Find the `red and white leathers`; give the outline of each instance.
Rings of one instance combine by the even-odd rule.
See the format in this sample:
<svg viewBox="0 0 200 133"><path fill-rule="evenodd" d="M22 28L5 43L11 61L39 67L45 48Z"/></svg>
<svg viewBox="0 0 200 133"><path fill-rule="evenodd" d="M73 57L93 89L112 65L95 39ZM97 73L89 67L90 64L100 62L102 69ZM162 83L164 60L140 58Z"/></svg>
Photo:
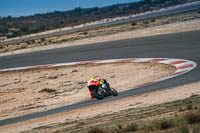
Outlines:
<svg viewBox="0 0 200 133"><path fill-rule="evenodd" d="M99 86L101 83L102 85L104 80L101 78L102 79L98 79L96 78L97 79L92 78L88 81L88 87L90 94L90 95L93 100L94 96L93 97L92 92L89 88L89 86L94 86L92 85Z"/></svg>

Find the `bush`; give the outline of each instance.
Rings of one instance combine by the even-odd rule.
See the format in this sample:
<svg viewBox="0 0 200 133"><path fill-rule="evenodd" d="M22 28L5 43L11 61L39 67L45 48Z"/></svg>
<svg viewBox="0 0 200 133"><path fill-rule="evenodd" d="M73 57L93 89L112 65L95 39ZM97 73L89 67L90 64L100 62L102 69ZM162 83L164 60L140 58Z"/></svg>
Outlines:
<svg viewBox="0 0 200 133"><path fill-rule="evenodd" d="M180 107L179 112L181 112L185 111L183 107Z"/></svg>
<svg viewBox="0 0 200 133"><path fill-rule="evenodd" d="M141 128L145 133L157 130L157 127L152 123L148 124L143 125L143 127ZM156 125L157 125L157 124L156 123Z"/></svg>
<svg viewBox="0 0 200 133"><path fill-rule="evenodd" d="M184 117L188 122L189 124L200 123L200 114L199 113L195 113L191 112L189 113L187 113Z"/></svg>
<svg viewBox="0 0 200 133"><path fill-rule="evenodd" d="M187 121L183 118L178 118L176 121L176 130L175 128L176 133L189 133L189 129Z"/></svg>
<svg viewBox="0 0 200 133"><path fill-rule="evenodd" d="M105 133L105 132L97 127L93 127L87 132L90 133Z"/></svg>
<svg viewBox="0 0 200 133"><path fill-rule="evenodd" d="M118 129L122 129L122 125L118 125Z"/></svg>
<svg viewBox="0 0 200 133"><path fill-rule="evenodd" d="M187 105L187 109L190 110L192 110L193 107L192 104L188 104L190 105Z"/></svg>
<svg viewBox="0 0 200 133"><path fill-rule="evenodd" d="M3 49L4 47L5 46L0 46L0 49Z"/></svg>
<svg viewBox="0 0 200 133"><path fill-rule="evenodd" d="M151 19L151 22L155 22L157 20L155 19Z"/></svg>
<svg viewBox="0 0 200 133"><path fill-rule="evenodd" d="M9 38L13 37L17 37L22 35L20 31L16 31L12 33L9 37Z"/></svg>
<svg viewBox="0 0 200 133"><path fill-rule="evenodd" d="M139 126L135 123L130 123L132 124L129 124L126 126L125 131L137 131L138 127Z"/></svg>
<svg viewBox="0 0 200 133"><path fill-rule="evenodd" d="M149 21L144 21L143 24L149 24Z"/></svg>
<svg viewBox="0 0 200 133"><path fill-rule="evenodd" d="M136 26L138 24L136 22L132 22L131 25L132 26Z"/></svg>
<svg viewBox="0 0 200 133"><path fill-rule="evenodd" d="M42 42L46 40L45 38L41 38L41 42Z"/></svg>
<svg viewBox="0 0 200 133"><path fill-rule="evenodd" d="M31 42L29 41L25 42L28 44L31 44Z"/></svg>
<svg viewBox="0 0 200 133"><path fill-rule="evenodd" d="M200 133L200 125L194 125L192 128L192 133Z"/></svg>
<svg viewBox="0 0 200 133"><path fill-rule="evenodd" d="M83 35L87 35L88 33L89 32L85 31L84 30Z"/></svg>
<svg viewBox="0 0 200 133"><path fill-rule="evenodd" d="M32 43L35 43L35 40L31 40Z"/></svg>
<svg viewBox="0 0 200 133"><path fill-rule="evenodd" d="M160 129L163 130L168 129L174 127L174 124L172 120L164 120L161 122Z"/></svg>

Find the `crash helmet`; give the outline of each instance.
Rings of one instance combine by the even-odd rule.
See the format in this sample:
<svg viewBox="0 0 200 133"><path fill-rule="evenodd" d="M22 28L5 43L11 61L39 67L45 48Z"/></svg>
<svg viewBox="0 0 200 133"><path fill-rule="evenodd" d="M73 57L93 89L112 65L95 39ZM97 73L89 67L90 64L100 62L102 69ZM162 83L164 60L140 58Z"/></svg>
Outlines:
<svg viewBox="0 0 200 133"><path fill-rule="evenodd" d="M104 80L102 79L100 79L100 84L104 84Z"/></svg>
<svg viewBox="0 0 200 133"><path fill-rule="evenodd" d="M90 81L94 80L93 76L92 78L91 76Z"/></svg>

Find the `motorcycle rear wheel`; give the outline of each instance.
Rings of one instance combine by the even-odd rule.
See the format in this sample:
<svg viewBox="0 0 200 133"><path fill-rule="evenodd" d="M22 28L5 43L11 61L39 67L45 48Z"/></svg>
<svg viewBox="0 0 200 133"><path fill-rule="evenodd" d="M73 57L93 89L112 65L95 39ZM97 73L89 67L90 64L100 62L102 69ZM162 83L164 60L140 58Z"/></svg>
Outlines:
<svg viewBox="0 0 200 133"><path fill-rule="evenodd" d="M96 99L101 100L104 98L104 95L101 95L97 94L96 90L94 90L93 89L92 94Z"/></svg>

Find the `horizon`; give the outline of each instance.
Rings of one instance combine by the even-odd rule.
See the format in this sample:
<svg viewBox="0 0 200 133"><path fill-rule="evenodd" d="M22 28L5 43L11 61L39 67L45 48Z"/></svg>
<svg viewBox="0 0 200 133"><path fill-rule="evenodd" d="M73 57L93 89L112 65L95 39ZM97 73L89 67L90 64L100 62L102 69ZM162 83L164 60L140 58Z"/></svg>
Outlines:
<svg viewBox="0 0 200 133"><path fill-rule="evenodd" d="M91 8L96 7L100 8L113 5L119 4L132 3L137 2L142 0L104 0L106 1L98 0L72 0L68 1L64 0L23 0L1 0L0 3L0 16L2 17L6 17L10 16L14 17L29 16L37 14L41 14L46 13L57 11L69 11L74 9L78 7L83 8L81 9L87 8Z"/></svg>

